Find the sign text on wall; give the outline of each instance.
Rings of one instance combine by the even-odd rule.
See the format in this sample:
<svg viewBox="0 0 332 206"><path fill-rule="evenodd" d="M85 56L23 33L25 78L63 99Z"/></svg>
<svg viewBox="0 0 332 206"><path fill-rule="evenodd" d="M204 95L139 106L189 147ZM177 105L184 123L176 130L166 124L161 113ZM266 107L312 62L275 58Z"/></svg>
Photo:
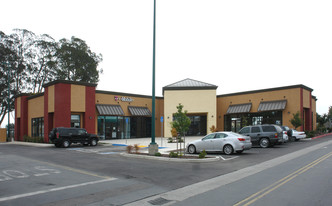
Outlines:
<svg viewBox="0 0 332 206"><path fill-rule="evenodd" d="M116 96L114 97L115 101L129 102L133 102L134 100L132 98L128 97L120 97Z"/></svg>

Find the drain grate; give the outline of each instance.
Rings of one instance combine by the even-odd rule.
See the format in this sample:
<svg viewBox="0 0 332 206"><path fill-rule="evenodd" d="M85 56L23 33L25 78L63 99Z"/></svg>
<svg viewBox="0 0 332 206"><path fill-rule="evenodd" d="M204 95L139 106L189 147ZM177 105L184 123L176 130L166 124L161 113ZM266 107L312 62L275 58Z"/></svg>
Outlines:
<svg viewBox="0 0 332 206"><path fill-rule="evenodd" d="M155 205L161 205L165 204L169 202L171 202L171 200L168 200L161 197L158 198L153 200L148 201L150 204Z"/></svg>

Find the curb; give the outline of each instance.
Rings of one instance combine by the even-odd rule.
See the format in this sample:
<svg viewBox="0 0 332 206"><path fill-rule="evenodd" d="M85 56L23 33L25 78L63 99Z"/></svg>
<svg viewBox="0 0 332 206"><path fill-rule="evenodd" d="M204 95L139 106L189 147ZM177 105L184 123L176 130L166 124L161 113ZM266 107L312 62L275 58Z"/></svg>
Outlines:
<svg viewBox="0 0 332 206"><path fill-rule="evenodd" d="M325 134L311 138L312 140L317 139L322 137L326 137L327 136L332 135L332 133L329 133Z"/></svg>
<svg viewBox="0 0 332 206"><path fill-rule="evenodd" d="M219 157L212 158L196 159L175 158L161 157L156 156L142 155L138 155L125 153L121 153L119 154L125 157L128 157L142 159L146 159L155 160L164 161L181 162L197 163L198 162L212 162L219 161L222 159Z"/></svg>
<svg viewBox="0 0 332 206"><path fill-rule="evenodd" d="M54 144L43 143L39 143L25 142L15 141L13 142L7 142L7 144L20 145L28 146L41 147L54 147Z"/></svg>
<svg viewBox="0 0 332 206"><path fill-rule="evenodd" d="M331 135L332 135L332 133L329 133L321 135L315 137L309 138L305 138L300 140L305 140L310 141L308 140L313 140L324 137Z"/></svg>

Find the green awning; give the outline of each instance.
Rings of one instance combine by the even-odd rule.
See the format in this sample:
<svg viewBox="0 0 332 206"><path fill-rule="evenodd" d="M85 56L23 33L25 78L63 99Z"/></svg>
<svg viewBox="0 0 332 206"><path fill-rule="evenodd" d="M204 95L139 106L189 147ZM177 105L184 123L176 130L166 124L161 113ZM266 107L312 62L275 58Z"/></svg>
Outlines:
<svg viewBox="0 0 332 206"><path fill-rule="evenodd" d="M128 109L132 116L152 116L151 112L150 111L147 107L142 107L128 106Z"/></svg>
<svg viewBox="0 0 332 206"><path fill-rule="evenodd" d="M258 112L266 111L270 111L283 110L285 109L287 102L287 100L280 100L278 101L273 101L261 102L258 108Z"/></svg>
<svg viewBox="0 0 332 206"><path fill-rule="evenodd" d="M96 107L98 111L99 115L103 115L116 116L123 116L124 114L124 113L120 105L107 105L97 104Z"/></svg>
<svg viewBox="0 0 332 206"><path fill-rule="evenodd" d="M249 113L251 109L252 104L250 103L246 103L248 104L243 104L231 105L229 106L227 111L226 114L232 114L245 113Z"/></svg>

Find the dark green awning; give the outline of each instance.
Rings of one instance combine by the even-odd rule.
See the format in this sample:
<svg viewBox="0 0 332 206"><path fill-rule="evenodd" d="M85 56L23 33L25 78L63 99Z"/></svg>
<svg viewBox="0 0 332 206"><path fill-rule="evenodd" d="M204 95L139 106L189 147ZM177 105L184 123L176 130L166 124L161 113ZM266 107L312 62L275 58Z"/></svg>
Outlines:
<svg viewBox="0 0 332 206"><path fill-rule="evenodd" d="M150 111L147 107L142 107L128 106L128 109L132 116L152 116L151 112Z"/></svg>
<svg viewBox="0 0 332 206"><path fill-rule="evenodd" d="M261 102L258 108L258 112L265 111L269 111L284 110L286 106L287 102L287 100L280 100L278 101L273 101Z"/></svg>
<svg viewBox="0 0 332 206"><path fill-rule="evenodd" d="M118 116L123 116L124 114L124 113L120 105L105 105L97 104L96 106L99 113L99 115L103 115Z"/></svg>
<svg viewBox="0 0 332 206"><path fill-rule="evenodd" d="M230 114L245 113L249 113L251 109L252 104L250 103L246 103L248 104L240 104L234 105L230 105L226 113L226 114Z"/></svg>

